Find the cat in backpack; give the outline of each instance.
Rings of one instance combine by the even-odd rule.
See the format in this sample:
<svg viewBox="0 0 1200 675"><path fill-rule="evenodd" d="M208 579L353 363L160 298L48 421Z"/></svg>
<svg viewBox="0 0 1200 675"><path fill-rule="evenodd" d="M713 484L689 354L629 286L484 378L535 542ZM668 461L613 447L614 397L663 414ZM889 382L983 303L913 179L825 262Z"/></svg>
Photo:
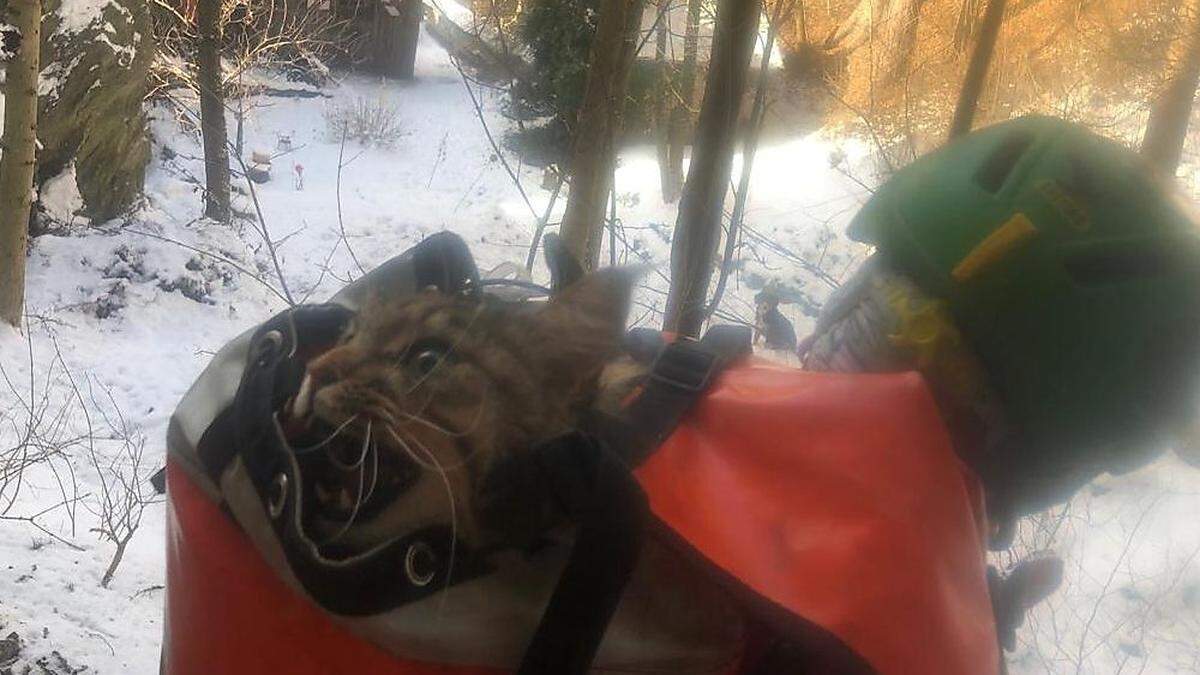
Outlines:
<svg viewBox="0 0 1200 675"><path fill-rule="evenodd" d="M576 427L580 416L601 398L601 374L618 359L635 274L629 269L607 268L579 279L544 303L515 303L491 297L447 295L431 288L408 297L370 300L335 346L309 363L302 387L289 408L291 423L325 431L327 443L319 468L308 472L315 482L306 512L316 536L354 550L364 550L401 532L451 521L461 539L474 547L529 539L550 525L551 512L534 494L519 494L509 486L523 482L507 471L502 481L489 478L504 459Z"/></svg>

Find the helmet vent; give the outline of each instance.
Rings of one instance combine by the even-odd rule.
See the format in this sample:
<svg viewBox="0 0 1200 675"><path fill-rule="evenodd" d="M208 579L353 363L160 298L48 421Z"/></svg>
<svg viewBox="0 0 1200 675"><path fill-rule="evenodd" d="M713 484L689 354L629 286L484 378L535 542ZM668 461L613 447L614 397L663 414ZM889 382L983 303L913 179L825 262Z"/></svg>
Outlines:
<svg viewBox="0 0 1200 675"><path fill-rule="evenodd" d="M1025 132L1016 132L1008 135L1001 141L984 162L975 175L976 182L985 190L993 194L998 193L1015 167L1021 157L1035 139L1033 134Z"/></svg>

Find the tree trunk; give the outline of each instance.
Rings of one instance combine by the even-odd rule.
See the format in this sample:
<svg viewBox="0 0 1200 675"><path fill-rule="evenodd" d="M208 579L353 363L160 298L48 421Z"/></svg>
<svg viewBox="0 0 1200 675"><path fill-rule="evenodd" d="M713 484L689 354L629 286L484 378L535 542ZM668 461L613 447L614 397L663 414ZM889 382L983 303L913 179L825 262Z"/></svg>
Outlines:
<svg viewBox="0 0 1200 675"><path fill-rule="evenodd" d="M388 2L376 3L374 32L375 48L375 69L387 77L410 80L415 77L415 65L423 8L422 0L392 0Z"/></svg>
<svg viewBox="0 0 1200 675"><path fill-rule="evenodd" d="M910 0L902 4L904 12L897 16L897 23L890 27L888 39L885 43L885 49L889 49L894 55L883 71L885 85L905 80L909 73L916 41L920 14L925 0Z"/></svg>
<svg viewBox="0 0 1200 675"><path fill-rule="evenodd" d="M854 11L829 34L824 43L824 49L832 54L849 54L870 43L872 47L866 56L877 61L872 72L879 72L881 83L887 85L903 79L907 72L915 43L919 17L925 0L860 0Z"/></svg>
<svg viewBox="0 0 1200 675"><path fill-rule="evenodd" d="M718 308L728 280L737 246L740 228L743 221L748 200L751 175L759 141L765 118L767 93L770 81L770 60L777 35L786 13L785 8L789 12L793 0L777 0L769 25L755 88L755 95L743 146L741 172L732 210L716 287L706 313L709 317ZM804 4L800 0L801 12Z"/></svg>
<svg viewBox="0 0 1200 675"><path fill-rule="evenodd" d="M568 250L590 271L598 265L607 200L611 189L611 177L615 159L615 142L620 129L628 81L640 30L643 0L604 0L590 54L587 82L576 125L569 168L572 176L569 195L561 228L561 236Z"/></svg>
<svg viewBox="0 0 1200 675"><path fill-rule="evenodd" d="M972 55L964 80L949 131L948 138L952 140L967 133L971 130L978 104L1004 16L1006 0L990 0L981 27L978 41Z"/></svg>
<svg viewBox="0 0 1200 675"><path fill-rule="evenodd" d="M748 68L758 30L761 0L722 0L718 9L708 76L693 146L693 155L682 197L672 245L671 286L666 309L665 329L684 335L698 335L706 316L706 298L721 228L724 202L732 170L732 159L741 102L746 88Z"/></svg>
<svg viewBox="0 0 1200 675"><path fill-rule="evenodd" d="M1172 50L1174 62L1171 75L1162 92L1153 105L1141 149L1143 155L1170 175L1174 175L1182 156L1193 104L1200 79L1200 0L1192 0L1186 9L1188 15L1183 23L1186 28Z"/></svg>
<svg viewBox="0 0 1200 675"><path fill-rule="evenodd" d="M197 62L198 69L197 78L199 88L206 184L205 195L205 215L219 222L228 223L231 217L230 198L230 179L228 145L224 98L221 69L221 51L220 0L198 0L196 10L199 39Z"/></svg>
<svg viewBox="0 0 1200 675"><path fill-rule="evenodd" d="M679 90L670 115L668 138L668 179L663 188L664 202L673 203L679 199L683 183L683 162L696 91L699 32L699 27L702 5L701 0L689 0L685 27L683 60L680 67Z"/></svg>
<svg viewBox="0 0 1200 675"><path fill-rule="evenodd" d="M26 252L33 178L36 164L36 142L41 6L40 0L11 0L8 4L8 19L19 33L21 40L16 52L8 64L4 94L3 154L0 158L0 320L14 326L20 326L23 311Z"/></svg>
<svg viewBox="0 0 1200 675"><path fill-rule="evenodd" d="M961 0L954 36L954 48L956 52L964 52L969 44L971 37L975 34L980 0Z"/></svg>
<svg viewBox="0 0 1200 675"><path fill-rule="evenodd" d="M673 186L670 164L670 105L673 63L668 59L669 18L671 0L658 0L656 32L656 48L655 53L658 78L655 96L654 119L657 156L660 172L660 182L663 199L667 201L668 194L678 195L678 186Z"/></svg>

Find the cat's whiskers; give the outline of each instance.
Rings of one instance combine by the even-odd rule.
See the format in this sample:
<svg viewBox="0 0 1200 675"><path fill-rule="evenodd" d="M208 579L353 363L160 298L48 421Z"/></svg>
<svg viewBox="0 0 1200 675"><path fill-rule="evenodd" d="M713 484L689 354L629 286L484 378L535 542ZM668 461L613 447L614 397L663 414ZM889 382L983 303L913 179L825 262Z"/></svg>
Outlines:
<svg viewBox="0 0 1200 675"><path fill-rule="evenodd" d="M338 426L326 437L314 445L305 447L297 447L293 446L291 449L295 455L301 455L310 453L323 448L340 434L347 427L359 418L361 415L356 413Z"/></svg>
<svg viewBox="0 0 1200 675"><path fill-rule="evenodd" d="M419 414L410 413L402 410L386 399L380 399L377 404L366 411L367 416L372 416L387 427L399 429L404 426L398 418L402 418L404 421L418 424L450 438L462 438L473 434L482 424L489 399L492 393L490 383L484 383L489 385L479 403L473 418L466 428L456 432ZM448 466L440 465L448 471L460 469L475 455L479 448L475 448L458 462ZM410 432L409 437L415 442L419 442ZM423 448L428 452L428 448Z"/></svg>
<svg viewBox="0 0 1200 675"><path fill-rule="evenodd" d="M411 446L401 438L395 427L387 426L388 431L400 446L414 462L436 472L440 477L446 491L451 524L451 537L449 545L449 552L445 583L443 591L449 588L452 576L453 565L455 561L458 532L457 514L453 489L447 472L437 460L436 456L429 450L419 443L415 437L410 437L414 442L426 455L432 465L427 464L417 457ZM443 609L446 596L444 592L439 601L438 612L440 616Z"/></svg>
<svg viewBox="0 0 1200 675"><path fill-rule="evenodd" d="M396 425L398 422L394 413L390 410L387 404L373 407L365 412L370 416L372 416L384 424Z"/></svg>
<svg viewBox="0 0 1200 675"><path fill-rule="evenodd" d="M410 433L406 433L407 441L399 436L400 425L386 425L386 429L408 457L422 468L429 471L452 471L461 468L464 463L457 463L447 466L436 461L436 456L414 436ZM425 456L435 458L432 463L414 453L410 444L419 446Z"/></svg>
<svg viewBox="0 0 1200 675"><path fill-rule="evenodd" d="M428 470L435 470L456 471L464 468L479 449L475 447L460 460L451 464L445 465L438 463L436 468L420 461L415 458L414 459L419 465ZM433 452L426 446L411 432L406 433L409 440L414 444L420 447L424 453L430 456L435 456ZM405 428L401 425L397 424L388 426L390 432L395 436L397 430ZM425 425L438 432L453 436L453 435L430 423Z"/></svg>
<svg viewBox="0 0 1200 675"><path fill-rule="evenodd" d="M372 469L372 477L371 482L366 494L363 499L363 503L368 503L373 495L378 482L379 470L379 457L378 444L376 440L372 438L371 443Z"/></svg>
<svg viewBox="0 0 1200 675"><path fill-rule="evenodd" d="M477 407L474 418L465 428L459 431L453 431L429 419L422 414L432 401L432 398L427 399L414 414L397 409L397 413L408 421L416 423L451 438L461 438L469 436L478 429L484 418L485 409L493 392L493 383L484 380L485 389ZM477 453L478 446L464 456L461 461L450 468L455 469L462 467ZM401 426L393 420L394 425Z"/></svg>
<svg viewBox="0 0 1200 675"><path fill-rule="evenodd" d="M370 448L370 444L372 433L372 421L368 419L366 433L363 438L362 449L359 460L350 466L359 468L358 488L355 501L350 514L346 521L335 534L323 541L320 545L324 545L334 542L346 533L354 523L364 500L365 489L365 461ZM377 463L372 478L371 492L373 492L377 476Z"/></svg>
<svg viewBox="0 0 1200 675"><path fill-rule="evenodd" d="M473 433L479 426L482 421L487 401L486 395L480 401L474 417L469 425L461 431L454 431L446 428L419 414L415 414L399 411L400 416L409 421L417 423L430 429L441 433L447 436L456 438L465 437Z"/></svg>

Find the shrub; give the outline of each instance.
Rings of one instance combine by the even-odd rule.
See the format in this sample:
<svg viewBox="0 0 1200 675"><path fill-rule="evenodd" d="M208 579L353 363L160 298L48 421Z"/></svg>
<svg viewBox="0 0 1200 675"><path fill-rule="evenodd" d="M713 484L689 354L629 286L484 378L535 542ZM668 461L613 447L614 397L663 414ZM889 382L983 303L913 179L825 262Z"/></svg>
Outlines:
<svg viewBox="0 0 1200 675"><path fill-rule="evenodd" d="M333 141L349 140L364 145L390 146L405 134L396 109L380 98L369 100L363 97L356 97L353 102L334 105L327 108L324 113L329 139Z"/></svg>
<svg viewBox="0 0 1200 675"><path fill-rule="evenodd" d="M574 120L584 92L591 44L594 39L599 8L599 0L533 0L526 9L519 30L519 37L528 50L536 73L527 90L521 94L524 104L543 115L552 115L565 122Z"/></svg>

